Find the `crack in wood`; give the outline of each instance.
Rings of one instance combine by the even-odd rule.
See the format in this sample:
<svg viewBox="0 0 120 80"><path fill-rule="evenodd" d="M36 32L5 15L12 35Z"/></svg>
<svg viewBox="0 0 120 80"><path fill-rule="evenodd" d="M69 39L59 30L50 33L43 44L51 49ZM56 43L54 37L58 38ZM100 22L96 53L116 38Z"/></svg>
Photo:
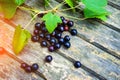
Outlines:
<svg viewBox="0 0 120 80"><path fill-rule="evenodd" d="M118 5L110 1L108 1L108 5L109 5L119 10L120 10L120 5Z"/></svg>
<svg viewBox="0 0 120 80"><path fill-rule="evenodd" d="M109 28L114 30L120 33L120 29L104 21L96 19L97 20L93 20L96 21L108 27Z"/></svg>

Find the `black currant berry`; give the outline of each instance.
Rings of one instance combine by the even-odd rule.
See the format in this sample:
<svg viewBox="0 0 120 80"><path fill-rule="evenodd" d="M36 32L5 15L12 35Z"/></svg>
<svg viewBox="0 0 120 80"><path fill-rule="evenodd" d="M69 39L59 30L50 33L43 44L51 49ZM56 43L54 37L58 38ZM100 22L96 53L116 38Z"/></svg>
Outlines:
<svg viewBox="0 0 120 80"><path fill-rule="evenodd" d="M74 22L72 21L68 21L67 23L68 27L72 27L74 24Z"/></svg>
<svg viewBox="0 0 120 80"><path fill-rule="evenodd" d="M39 67L40 66L36 63L34 63L33 65L32 63L31 69L32 67L32 71L37 71Z"/></svg>
<svg viewBox="0 0 120 80"><path fill-rule="evenodd" d="M69 20L63 19L65 20L62 20L63 25L67 25L68 21Z"/></svg>
<svg viewBox="0 0 120 80"><path fill-rule="evenodd" d="M25 69L28 65L26 63L22 63L21 66L21 68Z"/></svg>
<svg viewBox="0 0 120 80"><path fill-rule="evenodd" d="M32 72L32 70L31 66L27 66L26 68L25 66L25 71L28 73Z"/></svg>
<svg viewBox="0 0 120 80"><path fill-rule="evenodd" d="M49 55L45 57L45 61L47 62L51 62L53 59L51 55Z"/></svg>
<svg viewBox="0 0 120 80"><path fill-rule="evenodd" d="M62 44L57 43L55 44L54 45L55 50L60 49L61 45Z"/></svg>
<svg viewBox="0 0 120 80"><path fill-rule="evenodd" d="M57 30L61 32L65 31L64 30L64 26L62 25L58 25Z"/></svg>
<svg viewBox="0 0 120 80"><path fill-rule="evenodd" d="M51 53L52 52L55 50L54 47L55 46L49 46L48 49Z"/></svg>
<svg viewBox="0 0 120 80"><path fill-rule="evenodd" d="M41 13L37 15L39 16L37 17L42 18L45 14L44 13Z"/></svg>
<svg viewBox="0 0 120 80"><path fill-rule="evenodd" d="M80 68L81 66L81 65L80 61L75 61L74 64L75 68Z"/></svg>
<svg viewBox="0 0 120 80"><path fill-rule="evenodd" d="M38 35L39 34L39 30L35 29L34 32L35 35Z"/></svg>
<svg viewBox="0 0 120 80"><path fill-rule="evenodd" d="M67 34L64 38L64 39L66 42L71 40L70 39L70 38Z"/></svg>
<svg viewBox="0 0 120 80"><path fill-rule="evenodd" d="M65 43L64 42L64 38L60 38L59 40L58 38L58 42L61 44Z"/></svg>
<svg viewBox="0 0 120 80"><path fill-rule="evenodd" d="M70 42L65 42L64 45L65 46L63 47L70 48L71 45Z"/></svg>
<svg viewBox="0 0 120 80"><path fill-rule="evenodd" d="M38 42L39 40L39 36L32 36L31 39L33 42Z"/></svg>
<svg viewBox="0 0 120 80"><path fill-rule="evenodd" d="M64 29L64 31L69 31L69 27L67 26L65 26Z"/></svg>
<svg viewBox="0 0 120 80"><path fill-rule="evenodd" d="M60 16L60 17L62 21L66 19L62 16Z"/></svg>
<svg viewBox="0 0 120 80"><path fill-rule="evenodd" d="M47 47L47 42L46 41L42 41L41 44L42 47Z"/></svg>
<svg viewBox="0 0 120 80"><path fill-rule="evenodd" d="M50 42L50 44L54 45L56 43L56 39L52 37L49 42Z"/></svg>
<svg viewBox="0 0 120 80"><path fill-rule="evenodd" d="M62 34L63 33L58 33L54 36L58 39L61 38Z"/></svg>
<svg viewBox="0 0 120 80"><path fill-rule="evenodd" d="M37 22L35 25L35 27L38 31L39 30L41 29L41 23Z"/></svg>
<svg viewBox="0 0 120 80"><path fill-rule="evenodd" d="M45 39L49 41L51 39L51 35L50 34L46 34L45 37Z"/></svg>
<svg viewBox="0 0 120 80"><path fill-rule="evenodd" d="M77 35L77 30L75 29L71 29L70 33L72 33L70 34L74 36Z"/></svg>
<svg viewBox="0 0 120 80"><path fill-rule="evenodd" d="M53 33L52 31L51 37L52 35L54 37L57 33L56 29Z"/></svg>
<svg viewBox="0 0 120 80"><path fill-rule="evenodd" d="M43 33L46 33L47 31L46 27L42 27L41 30Z"/></svg>
<svg viewBox="0 0 120 80"><path fill-rule="evenodd" d="M44 33L39 33L39 37L41 38L44 38Z"/></svg>

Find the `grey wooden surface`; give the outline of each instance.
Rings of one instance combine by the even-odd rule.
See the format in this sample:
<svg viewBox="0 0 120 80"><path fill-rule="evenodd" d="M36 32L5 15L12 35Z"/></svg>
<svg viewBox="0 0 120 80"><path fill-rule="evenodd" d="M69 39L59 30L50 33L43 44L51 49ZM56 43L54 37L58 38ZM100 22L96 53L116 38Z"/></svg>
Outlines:
<svg viewBox="0 0 120 80"><path fill-rule="evenodd" d="M80 20L82 21L71 19L74 20L75 24L74 29L75 27L78 31L78 35L74 37L70 36L71 38L71 42L72 46L71 48L67 50L63 48L62 48L58 51L50 53L46 48L42 48L39 43L34 43L29 40L29 42L20 55L17 56L13 54L11 43L14 31L15 30L12 24L10 24L4 20L0 20L0 46L2 46L9 52L5 55L1 55L0 65L0 74L3 76L0 76L0 80L41 80L45 77L41 76L44 75L47 80L107 80L119 80L120 78L120 30L119 32L120 26L120 10L116 8L115 7L115 6L108 5L107 8L111 13L111 14L105 22L92 19L88 20ZM27 11L22 10L18 9L16 14L14 18L13 18L11 22L17 25L17 24L21 24L23 28L27 24L31 18L31 14ZM25 73L20 67L20 63L24 61L29 64L35 63L39 63L40 68L38 72L29 74ZM43 9L42 5L39 4L42 2L38 3L38 0L27 0L26 5L28 5L39 9ZM54 60L50 64L46 63L44 63L44 57L47 55L52 55ZM72 63L76 60L80 60L83 66L79 69L75 69ZM66 14L70 16L81 17L82 17L82 15L79 11L74 14L72 14L68 11L63 12L64 16ZM34 28L34 24L39 21L41 20L39 19L35 19L29 26L28 30L32 33ZM119 0L108 0L115 4L119 6ZM54 6L59 4L57 1L53 0L50 2ZM10 70L6 73L3 72L6 72L3 70ZM70 34L68 33L63 33L66 34Z"/></svg>

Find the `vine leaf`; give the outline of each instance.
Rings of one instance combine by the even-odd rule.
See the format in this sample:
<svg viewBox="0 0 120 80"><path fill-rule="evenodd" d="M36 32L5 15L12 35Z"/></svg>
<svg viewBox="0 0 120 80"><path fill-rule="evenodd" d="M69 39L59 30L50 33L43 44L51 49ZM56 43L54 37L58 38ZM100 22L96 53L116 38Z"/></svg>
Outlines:
<svg viewBox="0 0 120 80"><path fill-rule="evenodd" d="M58 23L62 23L62 21L60 17L55 14L54 14L50 12L48 13L47 14L43 16L42 20L46 21L45 22L46 27L49 33L52 33L57 26Z"/></svg>
<svg viewBox="0 0 120 80"><path fill-rule="evenodd" d="M74 3L73 0L65 0L65 1L72 9L74 7Z"/></svg>
<svg viewBox="0 0 120 80"><path fill-rule="evenodd" d="M44 0L45 7L46 5L47 7L50 0Z"/></svg>
<svg viewBox="0 0 120 80"><path fill-rule="evenodd" d="M85 6L84 13L85 18L98 18L102 20L106 20L106 16L110 13L105 9L105 6L107 6L107 0L82 0L82 2Z"/></svg>
<svg viewBox="0 0 120 80"><path fill-rule="evenodd" d="M0 12L2 12L3 13L5 18L10 19L13 17L16 11L17 7L25 2L25 0L0 0Z"/></svg>
<svg viewBox="0 0 120 80"><path fill-rule="evenodd" d="M20 25L18 25L15 30L13 39L12 44L14 52L16 55L20 53L28 41L28 40L31 36L31 34L26 30L22 29Z"/></svg>

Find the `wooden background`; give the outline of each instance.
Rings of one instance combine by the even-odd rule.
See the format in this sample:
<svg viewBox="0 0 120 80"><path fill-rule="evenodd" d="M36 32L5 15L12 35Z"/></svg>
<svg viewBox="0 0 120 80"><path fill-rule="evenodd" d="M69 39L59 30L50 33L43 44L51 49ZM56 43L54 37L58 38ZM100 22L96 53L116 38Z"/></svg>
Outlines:
<svg viewBox="0 0 120 80"><path fill-rule="evenodd" d="M20 55L17 56L13 53L11 44L15 28L14 24L21 24L24 28L31 18L31 12L19 9L18 9L16 14L14 18L10 21L6 20L1 17L0 20L0 46L5 48L8 52L7 51L5 55L0 55L0 80L52 80L120 80L120 0L108 0L109 2L107 8L108 11L112 14L109 16L107 21L102 21L93 19L85 20L74 20L75 24L74 29L75 27L78 31L78 35L74 37L71 37L71 42L72 46L71 48L67 50L63 48L62 48L58 51L50 53L46 48L42 48L39 43L34 43L29 40L29 42ZM20 63L23 63L21 62L25 62L29 64L36 63L38 63L40 67L38 71L34 73L29 74L25 72L20 67ZM38 0L27 0L25 4L29 6L34 7L38 9L43 10L43 8L42 1ZM83 17L80 11L75 12L75 15L68 11L66 11L62 13L64 14L74 16L79 18ZM34 28L34 24L39 21L40 23L41 19L35 19L29 26L27 29L28 30L32 33ZM51 55L52 55L54 60L49 64L50 63L45 63L44 60L45 56L50 54ZM75 60L79 60L82 64L82 68L76 69L74 68L73 63ZM58 5L60 1L58 0L51 0L52 7ZM64 33L67 34L69 33Z"/></svg>

